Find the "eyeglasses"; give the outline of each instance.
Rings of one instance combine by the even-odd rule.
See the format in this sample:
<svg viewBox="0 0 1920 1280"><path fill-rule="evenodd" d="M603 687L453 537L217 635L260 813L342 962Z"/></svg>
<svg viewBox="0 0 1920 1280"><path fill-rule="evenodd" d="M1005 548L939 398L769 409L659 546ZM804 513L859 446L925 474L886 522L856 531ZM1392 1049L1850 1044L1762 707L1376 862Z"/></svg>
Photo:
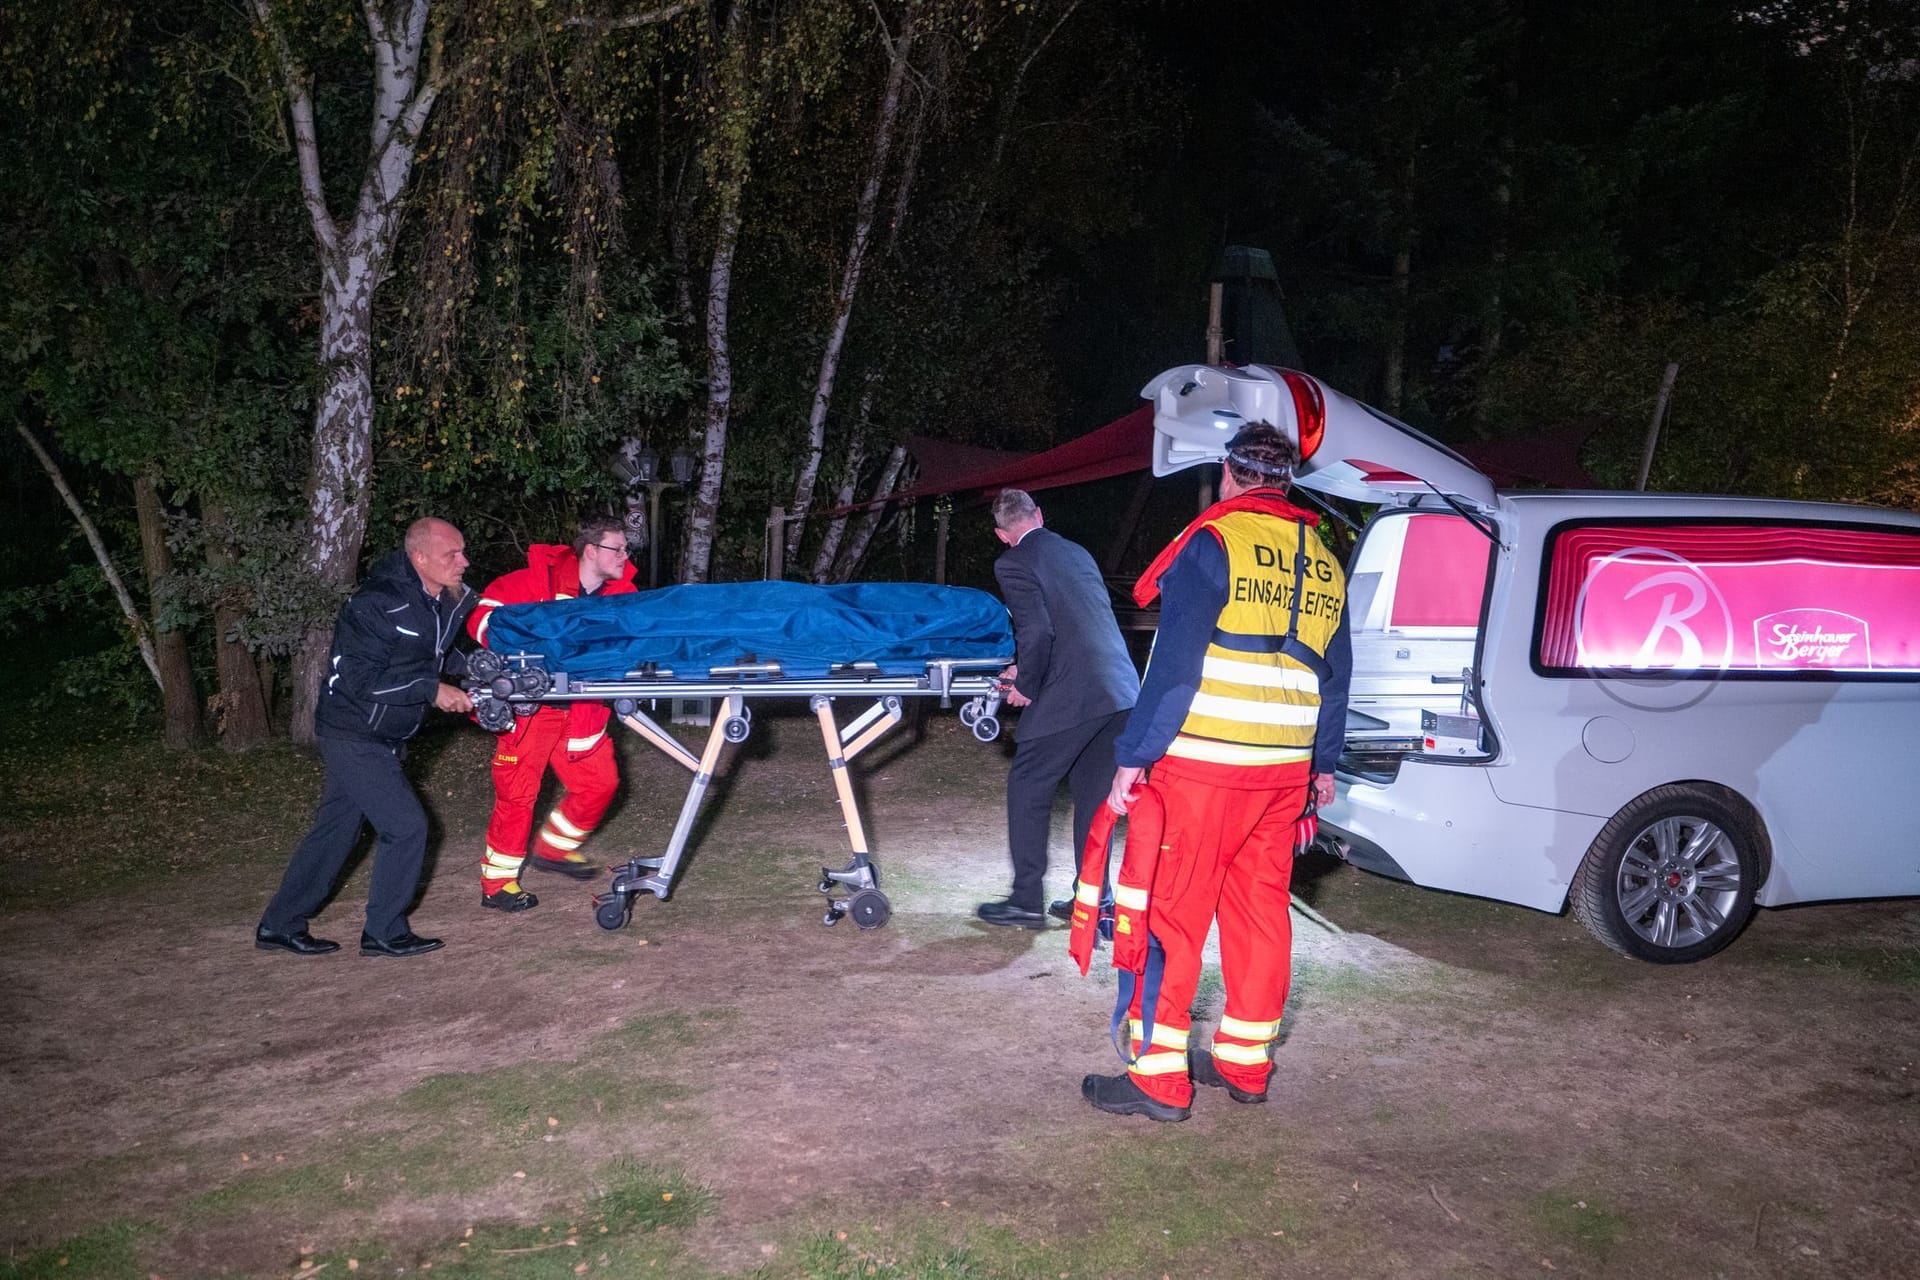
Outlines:
<svg viewBox="0 0 1920 1280"><path fill-rule="evenodd" d="M629 550L625 545L611 546L603 544L593 543L589 545L613 555L618 559L624 560L629 557Z"/></svg>

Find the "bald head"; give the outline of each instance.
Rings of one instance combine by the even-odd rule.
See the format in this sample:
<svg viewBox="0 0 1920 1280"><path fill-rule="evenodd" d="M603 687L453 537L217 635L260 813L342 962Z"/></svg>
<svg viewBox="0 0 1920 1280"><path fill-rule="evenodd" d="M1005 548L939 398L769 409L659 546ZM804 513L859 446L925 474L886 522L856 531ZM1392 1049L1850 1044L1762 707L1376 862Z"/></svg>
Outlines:
<svg viewBox="0 0 1920 1280"><path fill-rule="evenodd" d="M442 519L427 517L416 521L406 530L404 549L425 590L430 594L458 590L468 561L463 537L455 526Z"/></svg>

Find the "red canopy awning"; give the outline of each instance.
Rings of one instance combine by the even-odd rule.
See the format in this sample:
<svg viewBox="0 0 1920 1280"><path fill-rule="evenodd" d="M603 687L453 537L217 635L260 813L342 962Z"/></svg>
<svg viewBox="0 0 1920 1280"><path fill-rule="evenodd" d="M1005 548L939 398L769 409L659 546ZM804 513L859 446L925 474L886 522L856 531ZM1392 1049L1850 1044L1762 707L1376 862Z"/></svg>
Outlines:
<svg viewBox="0 0 1920 1280"><path fill-rule="evenodd" d="M944 493L989 492L1011 487L1034 491L1097 480L1144 469L1150 465L1153 430L1153 405L1144 403L1140 408L1102 427L1043 452L994 462L970 471L952 471L945 466L956 446L940 444L931 456L920 454L920 441L909 442L921 464L921 477L909 496L918 497Z"/></svg>

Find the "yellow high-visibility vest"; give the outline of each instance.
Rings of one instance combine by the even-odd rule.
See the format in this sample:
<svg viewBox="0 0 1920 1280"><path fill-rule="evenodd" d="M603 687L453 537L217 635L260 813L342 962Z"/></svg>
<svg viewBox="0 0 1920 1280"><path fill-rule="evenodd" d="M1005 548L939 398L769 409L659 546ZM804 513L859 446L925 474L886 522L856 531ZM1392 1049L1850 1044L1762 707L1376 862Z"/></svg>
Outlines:
<svg viewBox="0 0 1920 1280"><path fill-rule="evenodd" d="M1310 760L1317 731L1324 655L1338 627L1346 597L1345 575L1337 560L1305 525L1254 512L1232 512L1208 523L1227 555L1229 591L1204 659L1200 682L1183 725L1167 755L1219 764L1257 766Z"/></svg>

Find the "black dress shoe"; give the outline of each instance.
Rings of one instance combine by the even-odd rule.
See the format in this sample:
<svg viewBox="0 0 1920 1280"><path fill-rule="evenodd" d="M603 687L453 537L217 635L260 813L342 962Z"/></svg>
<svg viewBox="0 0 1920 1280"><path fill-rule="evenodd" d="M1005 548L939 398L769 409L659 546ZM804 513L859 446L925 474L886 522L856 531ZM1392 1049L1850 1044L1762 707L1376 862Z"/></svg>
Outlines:
<svg viewBox="0 0 1920 1280"><path fill-rule="evenodd" d="M1046 914L1054 919L1070 922L1075 900L1070 898L1053 900L1049 903Z"/></svg>
<svg viewBox="0 0 1920 1280"><path fill-rule="evenodd" d="M378 940L363 932L360 942L360 954L365 955L382 955L400 957L408 957L422 954L441 948L444 944L441 939L423 938L409 931L387 940Z"/></svg>
<svg viewBox="0 0 1920 1280"><path fill-rule="evenodd" d="M526 859L526 864L582 881L596 879L601 873L601 869L598 865L585 861L550 859L535 855Z"/></svg>
<svg viewBox="0 0 1920 1280"><path fill-rule="evenodd" d="M1234 1085L1221 1075L1210 1051L1193 1049L1189 1053L1190 1076L1194 1084L1210 1087L1224 1088L1235 1102L1254 1104L1265 1103L1268 1099L1268 1092L1264 1088L1257 1093L1245 1090Z"/></svg>
<svg viewBox="0 0 1920 1280"><path fill-rule="evenodd" d="M255 944L258 949L267 950L278 949L298 955L321 955L339 950L339 943L329 940L316 938L304 929L291 933L279 933L260 927L256 929Z"/></svg>
<svg viewBox="0 0 1920 1280"><path fill-rule="evenodd" d="M993 925L1019 927L1036 930L1046 927L1047 916L1041 912L1019 908L1007 900L983 903L977 908L976 915L982 921Z"/></svg>
<svg viewBox="0 0 1920 1280"><path fill-rule="evenodd" d="M1186 1120L1191 1114L1191 1106L1176 1106L1158 1101L1145 1093L1128 1074L1115 1076L1087 1075L1082 1081L1082 1096L1099 1110L1118 1115L1142 1115L1159 1122L1177 1122Z"/></svg>

